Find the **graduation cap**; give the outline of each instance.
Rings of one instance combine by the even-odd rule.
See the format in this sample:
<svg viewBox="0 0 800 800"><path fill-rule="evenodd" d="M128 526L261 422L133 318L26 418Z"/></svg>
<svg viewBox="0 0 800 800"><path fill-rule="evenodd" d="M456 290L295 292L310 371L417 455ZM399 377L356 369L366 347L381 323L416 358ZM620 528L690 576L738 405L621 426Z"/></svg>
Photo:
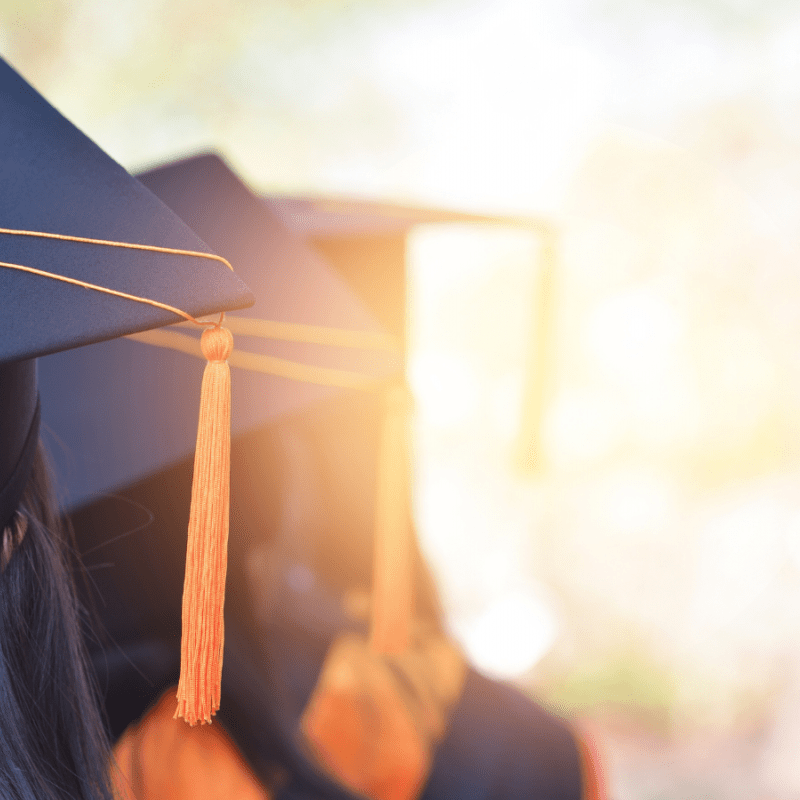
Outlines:
<svg viewBox="0 0 800 800"><path fill-rule="evenodd" d="M406 317L406 255L408 234L418 225L479 224L504 226L530 231L540 239L538 309L536 315L519 456L526 467L540 468L539 426L547 378L547 354L550 343L551 288L557 261L558 233L554 224L547 219L502 217L414 207L342 197L267 196L265 202L291 230L299 234L322 255L384 325L394 333L403 337ZM488 679L468 668L459 700L453 709L444 739L437 744L422 800L468 796L481 797L581 797L583 780L591 781L580 763L577 738L567 725L510 687ZM293 665L316 656L320 663L317 670L307 670L312 676L325 675L321 657L307 642L305 654L296 645L283 668L286 674L300 671ZM294 713L313 709L309 685L298 687L299 680L284 679L284 687L295 694ZM326 795L312 766L304 760L305 750L301 746L294 755L294 765L319 795ZM274 650L287 651L286 638L272 645ZM343 717L341 704L335 713ZM262 646L268 647L268 636Z"/></svg>
<svg viewBox="0 0 800 800"><path fill-rule="evenodd" d="M286 226L314 247L331 265L388 330L405 338L406 310L406 260L407 236L417 225L459 223L498 223L497 217L446 210L404 206L386 202L340 197L329 197L269 195L264 197L264 202Z"/></svg>
<svg viewBox="0 0 800 800"><path fill-rule="evenodd" d="M263 204L217 155L208 154L176 162L136 176L151 191L219 253L236 265L237 273L252 289L256 301L245 317L227 315L226 324L237 336L237 354L231 358L237 378L232 400L232 431L234 438L337 395L349 380L390 375L402 367L399 357L391 352L398 344L320 256L285 228L280 219ZM66 352L49 361L41 374L42 392L56 396L66 382L90 387L85 397L67 396L47 410L46 422L64 444L53 453L62 478L67 508L81 508L101 494L128 485L180 462L194 448L194 431L187 419L196 400L185 391L196 379L199 363L179 352L182 344L193 350L185 340L142 336L138 340L164 344L166 349L146 347L129 339L104 343L87 351ZM346 345L348 330L374 342L377 348L341 348L335 344L337 332ZM264 359L267 376L243 352ZM91 451L78 445L85 440L93 441ZM319 371L315 374L301 369L304 363ZM149 426L140 424L159 410ZM179 334L188 338L192 331L183 329ZM139 380L141 373L151 376L147 382Z"/></svg>
<svg viewBox="0 0 800 800"><path fill-rule="evenodd" d="M403 205L387 202L344 197L272 195L264 198L265 203L275 212L289 229L300 235L323 256L388 330L399 336L405 337L408 235L419 225L480 225L528 231L539 240L537 288L520 428L517 445L517 464L525 472L540 473L544 466L541 449L541 426L549 386L553 332L553 287L556 279L560 233L553 221L544 217L495 215Z"/></svg>
<svg viewBox="0 0 800 800"><path fill-rule="evenodd" d="M6 526L30 477L40 418L35 358L190 319L249 305L253 298L227 262L212 252L180 219L45 101L7 64L0 60L0 300L4 309L0 332L0 522ZM224 354L230 335L211 323L204 333L210 364L204 386L206 412L216 400L224 413L226 387ZM221 539L227 538L225 479L206 468L204 478L220 490L214 493L198 484L193 509L195 534L204 527L209 509ZM198 682L204 686L207 670L221 669L220 631L215 630L207 646L186 655L186 661L205 672ZM214 434L206 441L209 455L225 451L226 433L210 415L202 434ZM188 718L211 713L204 698L199 709L180 707ZM224 571L224 552L216 551L217 565ZM186 598L190 605L200 599L188 589ZM58 406L61 396L44 398ZM148 376L141 373L136 379L146 383ZM199 555L187 563L201 564ZM81 441L81 450L93 442Z"/></svg>
<svg viewBox="0 0 800 800"><path fill-rule="evenodd" d="M64 483L80 549L100 591L103 621L117 644L133 659L149 641L151 662L140 666L158 685L173 663L180 590L177 580L183 538L195 434L188 420L196 415L196 399L189 390L198 383L201 362L186 353L200 353L192 331L183 328L110 341L51 357L40 371L41 393L47 402L44 418L56 441L53 455ZM379 397L352 387L378 383L401 370L397 337L391 337L320 255L310 249L215 155L203 155L138 175L142 184L154 192L218 253L237 265L237 272L253 289L257 302L245 316L227 314L225 323L237 336L237 347L229 359L234 375L232 398L232 559L227 601L236 604L244 588L236 552L247 546L281 486L281 471L265 469L264 454L274 443L268 432L281 420L302 417L306 410L339 401L361 408L360 425L368 427L378 418ZM118 702L127 708L150 700L148 685L142 685L141 699L134 698L133 675ZM113 726L131 711L110 712ZM113 658L106 650L98 658Z"/></svg>

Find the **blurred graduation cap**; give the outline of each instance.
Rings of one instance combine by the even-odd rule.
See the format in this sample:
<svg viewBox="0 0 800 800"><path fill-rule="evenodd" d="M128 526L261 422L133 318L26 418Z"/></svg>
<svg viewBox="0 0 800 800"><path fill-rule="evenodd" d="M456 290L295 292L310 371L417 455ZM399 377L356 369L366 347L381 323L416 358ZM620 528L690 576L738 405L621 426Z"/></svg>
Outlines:
<svg viewBox="0 0 800 800"><path fill-rule="evenodd" d="M502 220L498 217L454 211L406 206L384 202L340 197L307 197L274 195L264 197L265 204L280 218L287 228L299 235L327 260L389 331L397 336L405 336L406 260L407 235L417 226L426 224L477 223L496 224Z"/></svg>
<svg viewBox="0 0 800 800"><path fill-rule="evenodd" d="M0 301L3 307L0 342L0 519L4 526L16 508L29 477L39 430L39 393L46 413L57 412L70 392L77 417L81 415L93 387L66 380L54 391L37 391L36 358L77 348L169 324L251 304L252 296L225 261L217 256L167 207L112 160L42 98L6 63L0 60L0 222ZM76 441L77 452L93 446L92 438ZM147 383L147 373L139 373L135 380ZM150 426L146 417L138 435Z"/></svg>
<svg viewBox="0 0 800 800"><path fill-rule="evenodd" d="M408 235L418 226L462 224L491 226L528 231L539 240L537 284L532 302L532 326L516 461L523 471L541 473L544 467L541 450L541 423L548 392L552 353L553 295L559 249L558 230L552 220L543 217L476 214L450 210L409 206L378 201L339 197L276 196L264 197L265 203L277 214L287 227L299 235L324 257L389 332L405 338Z"/></svg>
<svg viewBox="0 0 800 800"><path fill-rule="evenodd" d="M70 490L79 545L99 590L101 615L116 644L95 654L113 734L119 735L175 678L178 597L183 524L192 463L185 455L191 432L181 430L181 418L164 421L165 403L153 404L163 392L187 404L185 386L196 384L198 363L182 353L123 340L94 346L91 360L76 352L49 360L42 378L44 391L61 401L48 421L74 454L82 436L101 441L100 457L80 462L72 455ZM329 643L352 622L343 616L335 599L315 594L313 603L296 606L303 587L272 572L276 602L262 614L265 622L255 635L248 617L247 578L240 549L258 540L262 527L281 523L268 507L284 489L280 472L287 462L276 442L287 428L333 449L330 482L355 459L361 499L372 495L380 413L372 395L239 371L235 368L232 459L233 549L228 594L229 621L221 717L259 776L267 782L279 763L289 771L276 796L354 797L332 783L315 766L296 737L297 722L313 688ZM348 205L332 230L320 231L322 223L330 223L330 208L315 216L316 234L286 227L280 201L261 201L215 156L209 154L151 171L139 177L216 250L233 261L257 293L257 306L247 317L327 326L381 335L379 319L398 336L403 332L405 284L404 236L416 222L466 220L414 215L401 221L374 208L357 216ZM465 703L457 708L452 735L440 750L431 779L432 797L460 796L479 777L487 783L496 753L489 747L476 762L472 732L490 718L506 721L491 705L505 691L469 673ZM381 377L398 369L400 360L379 353L308 343L245 339L248 351ZM497 741L542 734L542 726L561 730L520 698L501 698L498 707L515 706L516 728L495 733ZM70 407L63 399L63 383L75 381L90 387L91 407ZM144 448L137 439L137 417L151 417L156 440ZM349 533L361 523L371 531L372 515L354 521L352 502L342 516ZM384 239L395 248L393 259L376 259L375 242ZM118 455L127 448L138 457L120 472ZM324 496L324 516L338 516L334 496ZM393 271L393 289L379 292L380 275ZM144 386L134 376L142 369L152 369L155 377ZM396 305L394 323L384 315L386 302ZM345 249L362 251L362 260L343 257ZM155 461L143 451L156 444L159 456ZM492 779L506 780L506 763ZM377 280L372 298L364 286ZM125 428L133 432L120 450ZM76 436L71 420L83 425Z"/></svg>
<svg viewBox="0 0 800 800"><path fill-rule="evenodd" d="M551 343L552 285L557 262L558 234L555 225L547 219L500 217L345 198L266 196L264 201L288 227L319 253L390 333L405 338L408 235L418 226L459 224L501 226L531 231L540 241L537 286L523 419L518 452L522 467L540 471L539 428L547 387L549 350ZM583 797L584 793L576 739L568 726L514 689L469 670L443 740L437 745L421 800L466 797L480 798ZM288 623L280 618L292 604L291 591L284 590L283 604L274 609L272 624L259 642L281 690L272 696L272 709L260 708L263 720L272 716L283 730L283 748L292 770L285 796L307 796L341 797L342 787L326 782L307 758L307 748L292 739L297 718L309 711L311 690L320 690L320 667L335 634L347 630L347 621L329 622L327 631L314 620L295 618ZM263 762L263 744L269 737L242 712L236 721L237 741L256 766ZM425 619L438 612L430 575L416 558L416 617ZM340 427L352 442L369 442L373 451L379 448L375 431L356 430L346 424ZM360 484L371 488L368 473L361 471ZM372 566L371 560L362 566L362 578ZM348 572L337 559L337 572ZM328 440L338 431L328 431ZM326 601L318 596L318 607Z"/></svg>

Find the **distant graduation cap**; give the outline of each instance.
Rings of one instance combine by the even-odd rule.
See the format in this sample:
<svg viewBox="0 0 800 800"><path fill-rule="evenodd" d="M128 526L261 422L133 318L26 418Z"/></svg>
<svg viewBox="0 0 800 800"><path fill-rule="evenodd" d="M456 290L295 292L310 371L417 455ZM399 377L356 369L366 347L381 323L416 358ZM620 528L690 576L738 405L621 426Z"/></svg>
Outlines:
<svg viewBox="0 0 800 800"><path fill-rule="evenodd" d="M63 117L4 62L0 61L0 300L3 308L0 346L0 523L8 524L29 478L41 420L36 365L37 358L189 319L249 305L253 297L225 261L217 256L170 210ZM73 385L78 409L90 387ZM197 491L206 508L222 495ZM224 513L218 513L218 534L228 536ZM42 398L46 415L48 403L61 404L61 394ZM94 446L90 438L79 442L79 450ZM225 480L211 476L223 493ZM228 337L214 327L212 337ZM144 372L136 380L148 382ZM224 429L216 429L224 441ZM149 420L139 420L145 429Z"/></svg>
<svg viewBox="0 0 800 800"><path fill-rule="evenodd" d="M536 296L533 315L520 428L517 444L516 462L524 472L541 473L545 467L541 449L541 427L551 374L554 284L557 278L559 234L557 225L547 217L495 215L405 205L387 202L344 197L268 195L263 200L285 224L324 257L383 325L394 335L406 337L407 261L408 237L418 226L479 225L528 231L539 241Z"/></svg>
<svg viewBox="0 0 800 800"><path fill-rule="evenodd" d="M328 261L390 332L405 337L406 309L406 255L408 233L421 224L494 224L505 221L495 216L440 209L414 207L372 200L342 197L267 195L263 201L281 220L287 228L305 240Z"/></svg>

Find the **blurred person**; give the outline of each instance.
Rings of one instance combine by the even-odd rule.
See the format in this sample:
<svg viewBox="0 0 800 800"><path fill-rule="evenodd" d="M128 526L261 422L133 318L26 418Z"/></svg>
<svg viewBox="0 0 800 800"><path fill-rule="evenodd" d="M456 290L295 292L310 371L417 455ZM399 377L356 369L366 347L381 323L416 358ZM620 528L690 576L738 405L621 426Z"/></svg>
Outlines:
<svg viewBox="0 0 800 800"><path fill-rule="evenodd" d="M382 418L381 405L369 393L317 391L238 373L232 449L232 527L222 704L216 724L188 729L171 718L177 657L180 546L192 458L183 458L79 509L73 516L81 550L112 566L96 573L104 619L115 644L93 651L116 746L119 793L128 798L375 798L381 800L456 798L600 798L594 764L569 726L515 690L475 673L444 633L434 585L416 549L413 557L416 606L409 647L394 655L375 652L367 642L363 594L342 593L358 573L351 562L370 564L376 453ZM375 330L373 323L317 255L290 234L218 157L209 154L156 169L140 177L213 248L231 260L256 294L254 313L263 320L319 321L339 328ZM180 383L180 354L114 341L90 362L79 353L69 354L69 372L83 383L107 382L109 373L139 374L142 358L153 362L147 371ZM132 393L131 415L149 400L134 377L124 391ZM108 542L108 521L124 519L132 535ZM314 555L318 548L327 554L338 540L338 558L327 562ZM346 365L374 375L375 365L364 360ZM315 361L332 356L318 347L312 354ZM299 358L287 345L276 352Z"/></svg>

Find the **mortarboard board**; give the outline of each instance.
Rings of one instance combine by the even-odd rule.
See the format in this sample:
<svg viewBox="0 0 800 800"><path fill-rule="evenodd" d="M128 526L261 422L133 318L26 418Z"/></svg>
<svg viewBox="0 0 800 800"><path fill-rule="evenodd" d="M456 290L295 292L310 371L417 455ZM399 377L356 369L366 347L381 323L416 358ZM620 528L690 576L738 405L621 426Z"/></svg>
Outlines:
<svg viewBox="0 0 800 800"><path fill-rule="evenodd" d="M529 230L547 240L556 233L552 223L541 218L500 216L444 209L403 205L382 201L343 197L268 195L263 200L288 228L299 235L325 257L384 325L394 334L405 335L406 265L407 236L418 226L476 225L499 226Z"/></svg>
<svg viewBox="0 0 800 800"><path fill-rule="evenodd" d="M374 200L340 197L269 195L264 197L264 201L280 218L288 228L311 240L320 241L336 239L362 239L399 234L404 235L416 226L424 224L457 224L461 223L521 225L525 227L545 229L546 224L543 220L525 219L473 213L454 210L409 206Z"/></svg>
<svg viewBox="0 0 800 800"><path fill-rule="evenodd" d="M53 108L9 66L0 59L0 301L4 311L0 339L0 520L5 525L16 507L30 472L34 446L38 439L39 409L35 358L173 323L181 317L193 318L249 305L253 297L224 260L215 255L177 216ZM47 399L59 404L59 395Z"/></svg>
<svg viewBox="0 0 800 800"><path fill-rule="evenodd" d="M460 223L498 223L498 217L445 210L421 208L370 200L340 197L307 197L273 195L264 197L264 202L283 222L288 228L300 236L327 260L391 334L406 337L406 248L408 234L418 225Z"/></svg>

